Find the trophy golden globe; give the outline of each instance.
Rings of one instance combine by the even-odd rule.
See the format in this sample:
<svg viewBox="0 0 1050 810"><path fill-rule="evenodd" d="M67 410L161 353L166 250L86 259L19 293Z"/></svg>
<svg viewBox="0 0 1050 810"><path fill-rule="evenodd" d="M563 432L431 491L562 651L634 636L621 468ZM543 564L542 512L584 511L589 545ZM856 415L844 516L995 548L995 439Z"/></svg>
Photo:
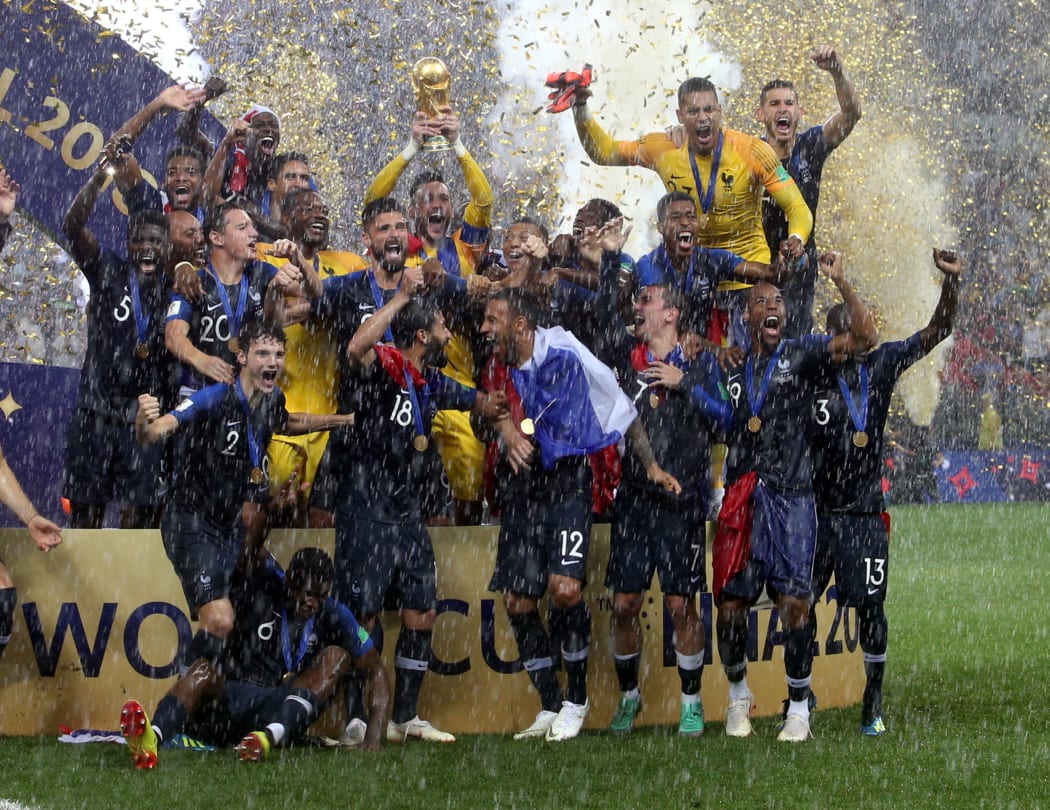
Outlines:
<svg viewBox="0 0 1050 810"><path fill-rule="evenodd" d="M450 106L450 73L442 61L433 57L426 57L416 62L412 69L411 78L416 97L417 110L424 113L429 118L435 118L440 115L439 108ZM451 145L446 137L442 135L426 137L422 147L423 151L430 152L449 150Z"/></svg>

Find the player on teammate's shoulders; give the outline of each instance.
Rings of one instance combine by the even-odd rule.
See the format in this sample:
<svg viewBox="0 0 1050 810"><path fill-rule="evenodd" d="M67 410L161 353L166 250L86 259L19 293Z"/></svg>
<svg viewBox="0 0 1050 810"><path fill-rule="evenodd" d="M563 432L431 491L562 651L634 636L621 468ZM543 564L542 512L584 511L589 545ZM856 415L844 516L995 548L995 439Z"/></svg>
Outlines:
<svg viewBox="0 0 1050 810"><path fill-rule="evenodd" d="M784 168L796 183L815 220L818 206L822 173L826 159L847 137L861 117L860 100L835 48L823 45L811 54L813 62L832 76L840 109L821 125L797 132L804 112L794 85L789 81L775 78L763 87L755 116L765 129L765 140L773 149ZM817 274L817 250L814 227L805 246L807 261L791 276L786 278L781 288L787 303L788 321L785 327L785 337L795 338L812 331L814 290ZM792 231L781 208L767 197L763 207L763 225L771 253L775 254Z"/></svg>

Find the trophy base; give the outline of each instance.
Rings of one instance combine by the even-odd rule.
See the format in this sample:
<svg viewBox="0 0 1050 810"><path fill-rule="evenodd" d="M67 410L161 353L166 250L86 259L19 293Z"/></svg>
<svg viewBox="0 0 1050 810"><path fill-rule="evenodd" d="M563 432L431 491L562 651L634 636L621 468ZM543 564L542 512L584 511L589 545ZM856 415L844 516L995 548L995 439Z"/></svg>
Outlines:
<svg viewBox="0 0 1050 810"><path fill-rule="evenodd" d="M446 151L452 149L452 145L446 137L442 135L431 136L425 139L422 146L422 151L427 152L437 152Z"/></svg>

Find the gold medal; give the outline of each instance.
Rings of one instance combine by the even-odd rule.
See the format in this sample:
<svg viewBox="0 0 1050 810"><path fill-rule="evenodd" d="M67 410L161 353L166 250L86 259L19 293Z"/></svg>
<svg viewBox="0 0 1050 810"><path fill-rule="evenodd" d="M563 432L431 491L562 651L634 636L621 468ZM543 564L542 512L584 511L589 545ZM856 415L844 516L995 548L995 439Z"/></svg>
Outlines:
<svg viewBox="0 0 1050 810"><path fill-rule="evenodd" d="M142 359L148 358L150 353L148 344L144 342L138 342L135 349L135 354L137 358Z"/></svg>
<svg viewBox="0 0 1050 810"><path fill-rule="evenodd" d="M264 471L259 467L253 467L250 473L249 480L254 485L259 485L265 483L266 478Z"/></svg>
<svg viewBox="0 0 1050 810"><path fill-rule="evenodd" d="M854 433L852 441L857 448L865 448L869 442L869 435L864 431L859 431Z"/></svg>
<svg viewBox="0 0 1050 810"><path fill-rule="evenodd" d="M762 421L760 417L756 416L751 416L747 422L747 427L750 432L754 434L759 433L762 427Z"/></svg>
<svg viewBox="0 0 1050 810"><path fill-rule="evenodd" d="M422 453L428 449L429 445L429 441L428 437L422 434L418 434L414 436L412 443L415 450Z"/></svg>
<svg viewBox="0 0 1050 810"><path fill-rule="evenodd" d="M227 344L228 348L233 354L237 354L240 349L240 344L238 338L234 337L229 340Z"/></svg>
<svg viewBox="0 0 1050 810"><path fill-rule="evenodd" d="M660 404L660 397L658 393L654 392L649 395L649 403L651 408L658 408Z"/></svg>
<svg viewBox="0 0 1050 810"><path fill-rule="evenodd" d="M535 434L535 422L530 418L527 417L522 419L519 425L519 429L523 435L530 437Z"/></svg>

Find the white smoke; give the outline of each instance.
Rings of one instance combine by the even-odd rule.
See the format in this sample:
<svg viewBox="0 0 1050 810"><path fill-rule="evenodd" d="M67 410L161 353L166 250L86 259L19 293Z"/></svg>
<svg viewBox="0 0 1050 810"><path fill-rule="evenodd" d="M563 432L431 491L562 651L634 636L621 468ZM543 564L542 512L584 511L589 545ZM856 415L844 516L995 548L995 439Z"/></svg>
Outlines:
<svg viewBox="0 0 1050 810"><path fill-rule="evenodd" d="M117 34L130 46L140 52L180 84L203 84L210 75L210 68L200 53L188 26L198 19L204 7L205 0L165 0L164 6L133 0L68 0L68 5L103 28Z"/></svg>

